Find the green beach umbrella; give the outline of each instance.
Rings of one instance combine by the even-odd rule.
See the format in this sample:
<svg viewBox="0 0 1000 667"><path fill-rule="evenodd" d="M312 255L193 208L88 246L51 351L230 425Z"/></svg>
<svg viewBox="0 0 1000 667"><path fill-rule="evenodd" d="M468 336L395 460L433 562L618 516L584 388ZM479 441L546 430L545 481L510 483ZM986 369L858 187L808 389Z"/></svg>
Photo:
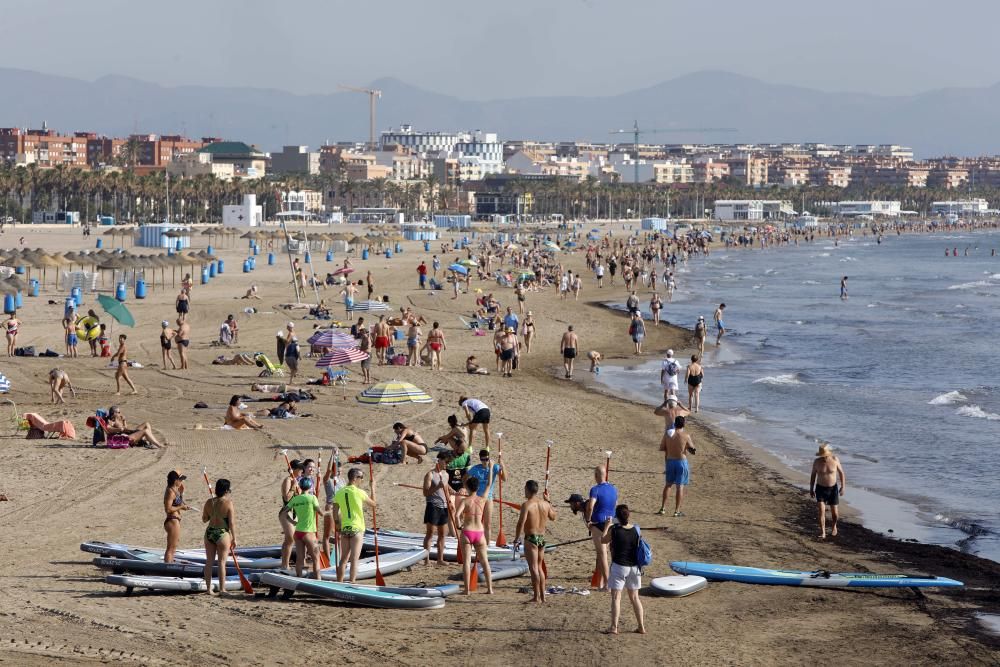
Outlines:
<svg viewBox="0 0 1000 667"><path fill-rule="evenodd" d="M98 302L108 315L121 324L130 327L134 327L135 323L134 318L126 306L111 296L102 294L98 296Z"/></svg>

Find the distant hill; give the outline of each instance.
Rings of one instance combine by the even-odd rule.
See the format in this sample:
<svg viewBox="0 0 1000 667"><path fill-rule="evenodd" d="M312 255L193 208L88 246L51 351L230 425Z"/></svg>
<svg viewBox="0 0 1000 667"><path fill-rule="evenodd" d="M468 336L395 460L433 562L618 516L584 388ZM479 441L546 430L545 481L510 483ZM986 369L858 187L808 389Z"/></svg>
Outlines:
<svg viewBox="0 0 1000 667"><path fill-rule="evenodd" d="M389 77L371 83L384 92L378 107L378 129L409 123L420 129L445 130L480 129L498 132L502 138L608 141L610 129L628 128L636 118L644 128L734 127L740 131L733 134L665 133L646 137L652 142L719 141L862 143L899 143L912 146L919 156L1000 154L1000 136L995 130L996 109L1000 109L1000 84L984 88L942 89L909 96L884 96L850 93L830 93L800 87L768 83L732 73L708 71L683 76L646 88L612 96L550 97L471 101L423 90ZM268 151L286 144L320 145L326 140L366 140L368 133L367 96L353 92L301 95L271 89L188 86L169 87L120 76L107 76L91 82L22 70L0 68L0 89L7 91L0 107L0 126L40 126L43 120L59 131L89 130L116 136L137 132L182 133L192 137L217 136L254 143Z"/></svg>

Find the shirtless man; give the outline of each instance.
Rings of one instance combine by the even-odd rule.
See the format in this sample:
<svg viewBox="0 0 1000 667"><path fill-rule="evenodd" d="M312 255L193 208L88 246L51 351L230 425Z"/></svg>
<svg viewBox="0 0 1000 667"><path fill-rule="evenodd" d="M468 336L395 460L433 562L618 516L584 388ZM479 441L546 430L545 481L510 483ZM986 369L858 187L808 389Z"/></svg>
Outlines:
<svg viewBox="0 0 1000 667"><path fill-rule="evenodd" d="M716 344L718 348L721 344L721 339L726 332L723 320L723 316L726 305L725 303L721 303L714 313L714 318L718 331Z"/></svg>
<svg viewBox="0 0 1000 667"><path fill-rule="evenodd" d="M507 327L500 341L500 359L502 366L501 370L503 377L512 377L513 364L514 360L518 353L519 342L513 328Z"/></svg>
<svg viewBox="0 0 1000 667"><path fill-rule="evenodd" d="M525 485L526 502L521 506L514 542L515 551L520 545L522 533L525 537L524 548L525 557L528 562L533 591L532 603L545 603L546 574L543 562L544 557L545 537L547 522L556 520L556 513L549 501L547 491L543 493L543 498L538 498L538 481L528 480Z"/></svg>
<svg viewBox="0 0 1000 667"><path fill-rule="evenodd" d="M560 345L560 349L564 366L566 379L572 379L575 360L578 348L578 337L574 330L573 326L569 325L567 331L563 334Z"/></svg>
<svg viewBox="0 0 1000 667"><path fill-rule="evenodd" d="M346 287L339 293L344 297L346 316L348 320L353 319L353 309L358 290L357 286L352 282L348 281Z"/></svg>
<svg viewBox="0 0 1000 667"><path fill-rule="evenodd" d="M668 499L670 487L676 485L674 517L684 517L681 507L684 495L684 487L688 485L690 476L687 453L696 454L691 437L684 431L685 421L684 416L677 416L674 421L673 433L665 434L661 440L660 451L664 451L665 463L665 483L662 495L661 507L657 513L661 515L666 513L665 509Z"/></svg>
<svg viewBox="0 0 1000 667"><path fill-rule="evenodd" d="M833 453L829 444L824 443L820 446L813 464L810 479L810 496L817 501L818 518L820 529L819 539L826 539L826 505L830 507L832 522L830 535L834 537L838 535L839 506L839 499L844 493L846 485L846 477L839 459Z"/></svg>
<svg viewBox="0 0 1000 667"><path fill-rule="evenodd" d="M654 410L654 415L665 417L665 422L664 435L673 434L675 418L679 416L687 417L690 413L690 411L681 406L679 400L676 395L668 395L663 403Z"/></svg>
<svg viewBox="0 0 1000 667"><path fill-rule="evenodd" d="M190 344L190 324L184 319L178 317L177 324L177 330L175 338L177 342L180 361L180 369L188 369L188 348Z"/></svg>
<svg viewBox="0 0 1000 667"><path fill-rule="evenodd" d="M379 366L384 365L386 360L386 352L390 342L390 327L384 320L384 316L380 316L377 324L375 325L373 333L374 337L374 346Z"/></svg>

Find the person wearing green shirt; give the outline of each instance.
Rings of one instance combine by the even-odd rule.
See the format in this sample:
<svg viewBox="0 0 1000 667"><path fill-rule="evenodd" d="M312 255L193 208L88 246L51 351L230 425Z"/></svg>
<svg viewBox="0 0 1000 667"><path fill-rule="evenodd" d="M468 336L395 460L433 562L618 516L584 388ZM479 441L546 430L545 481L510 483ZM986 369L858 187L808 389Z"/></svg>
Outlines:
<svg viewBox="0 0 1000 667"><path fill-rule="evenodd" d="M363 511L366 506L374 509L377 504L358 486L364 480L364 472L359 468L351 468L348 473L348 485L335 492L333 508L335 523L339 527L340 551L340 558L337 564L337 582L343 582L346 564L350 561L350 582L354 583L356 579L358 561L363 545L366 525ZM371 483L374 487L374 478Z"/></svg>
<svg viewBox="0 0 1000 667"><path fill-rule="evenodd" d="M305 562L304 554L308 554L312 561L313 579L320 579L320 569L319 546L316 539L317 523L317 514L321 513L320 503L316 496L308 492L312 489L313 482L311 478L304 476L298 480L299 493L293 496L281 511L282 519L290 521L290 513L294 512L296 516L294 538L296 553L296 576L301 577Z"/></svg>

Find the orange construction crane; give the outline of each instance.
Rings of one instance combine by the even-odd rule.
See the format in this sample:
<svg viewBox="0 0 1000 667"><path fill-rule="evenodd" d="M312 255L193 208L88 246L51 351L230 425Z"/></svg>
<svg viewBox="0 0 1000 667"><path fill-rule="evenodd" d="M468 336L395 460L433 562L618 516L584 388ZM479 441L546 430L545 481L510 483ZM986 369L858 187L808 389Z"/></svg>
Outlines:
<svg viewBox="0 0 1000 667"><path fill-rule="evenodd" d="M338 88L353 92L366 93L369 97L370 126L369 139L369 147L373 150L377 147L375 138L376 116L376 100L381 98L382 94L382 90L354 87L341 84Z"/></svg>

